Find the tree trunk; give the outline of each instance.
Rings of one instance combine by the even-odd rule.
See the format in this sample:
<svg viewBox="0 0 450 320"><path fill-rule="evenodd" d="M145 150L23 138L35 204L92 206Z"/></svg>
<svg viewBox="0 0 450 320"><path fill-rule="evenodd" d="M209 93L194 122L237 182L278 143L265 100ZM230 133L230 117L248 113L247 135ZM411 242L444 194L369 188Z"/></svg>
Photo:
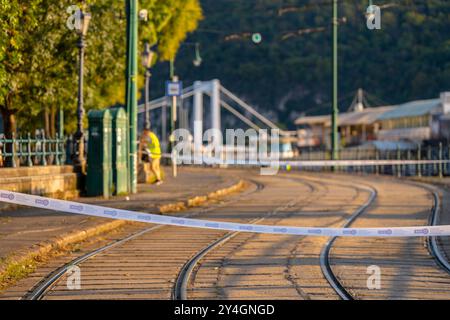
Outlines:
<svg viewBox="0 0 450 320"><path fill-rule="evenodd" d="M49 137L50 130L50 126L49 113L48 107L45 107L44 110L44 126L45 136L48 137Z"/></svg>
<svg viewBox="0 0 450 320"><path fill-rule="evenodd" d="M50 129L49 134L51 138L55 138L56 136L56 109L53 105L51 108L50 115Z"/></svg>
<svg viewBox="0 0 450 320"><path fill-rule="evenodd" d="M1 110L3 123L4 133L7 138L11 138L14 132L15 135L17 128L17 126L15 114L12 112L3 109Z"/></svg>
<svg viewBox="0 0 450 320"><path fill-rule="evenodd" d="M15 137L17 128L16 118L14 112L9 111L6 109L1 108L1 109L4 131L5 136L10 139L14 137ZM8 168L9 167L13 167L14 165L13 160L17 165L17 159L12 157L7 157L5 160L3 156L2 159ZM11 143L7 143L5 147L5 152L9 154L13 153L13 151L15 147L15 145Z"/></svg>

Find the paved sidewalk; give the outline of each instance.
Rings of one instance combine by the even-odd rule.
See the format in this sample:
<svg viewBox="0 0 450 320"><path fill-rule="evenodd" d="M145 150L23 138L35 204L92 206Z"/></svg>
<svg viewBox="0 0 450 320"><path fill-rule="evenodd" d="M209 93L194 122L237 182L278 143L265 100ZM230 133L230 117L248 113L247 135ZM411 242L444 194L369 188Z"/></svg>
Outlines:
<svg viewBox="0 0 450 320"><path fill-rule="evenodd" d="M64 236L113 223L112 220L100 218L54 212L54 211L36 209L34 208L21 207L15 210L0 211L0 271L3 263L10 256L21 256L39 248L48 243L53 243ZM151 185L139 185L138 194L130 196L128 201L124 195L107 200L100 198L80 198L74 201L103 205L111 207L142 211L152 213L158 213L160 207L169 204L186 201L197 196L205 196L212 192L230 187L238 183L239 177L223 170L215 170L189 167L179 168L179 174L177 179L171 178L170 173L166 174L167 178L163 185L159 186ZM170 168L164 168L168 172Z"/></svg>

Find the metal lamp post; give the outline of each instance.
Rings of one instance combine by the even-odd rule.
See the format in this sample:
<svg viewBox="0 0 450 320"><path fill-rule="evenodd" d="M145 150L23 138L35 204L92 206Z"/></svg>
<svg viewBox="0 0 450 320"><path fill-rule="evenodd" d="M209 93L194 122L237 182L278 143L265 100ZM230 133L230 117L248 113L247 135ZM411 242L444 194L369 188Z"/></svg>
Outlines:
<svg viewBox="0 0 450 320"><path fill-rule="evenodd" d="M74 160L75 165L80 168L81 172L85 174L86 165L86 161L84 155L84 143L83 120L85 112L84 107L83 87L84 85L84 63L85 41L91 18L91 14L80 11L80 22L77 29L77 33L79 34L79 40L78 44L79 52L79 72L78 93L77 116L77 130L75 136L77 147L77 152L76 157Z"/></svg>
<svg viewBox="0 0 450 320"><path fill-rule="evenodd" d="M150 48L150 46L147 42L145 45L145 49L142 55L142 64L145 69L145 106L144 121L144 125L145 129L150 129L150 125L149 104L149 85L151 74L150 69L154 53Z"/></svg>
<svg viewBox="0 0 450 320"><path fill-rule="evenodd" d="M128 137L129 147L128 171L129 175L129 192L133 194L137 193L137 82L138 70L137 66L138 62L138 0L126 0L127 28L127 33L126 80L126 109L129 123L128 124L129 133Z"/></svg>
<svg viewBox="0 0 450 320"><path fill-rule="evenodd" d="M332 122L331 129L331 157L333 161L338 159L339 146L338 137L338 127L337 123L338 119L338 23L339 25L338 16L338 0L333 0L333 18L332 22L333 26L333 37L332 46L333 50L332 67L333 78L332 101L332 113L331 118Z"/></svg>

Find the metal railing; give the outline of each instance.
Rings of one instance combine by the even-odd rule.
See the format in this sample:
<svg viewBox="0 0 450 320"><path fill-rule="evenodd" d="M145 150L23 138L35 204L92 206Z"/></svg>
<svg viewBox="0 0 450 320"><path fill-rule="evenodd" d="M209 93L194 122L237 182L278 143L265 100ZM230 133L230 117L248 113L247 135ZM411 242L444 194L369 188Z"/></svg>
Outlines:
<svg viewBox="0 0 450 320"><path fill-rule="evenodd" d="M50 165L63 165L66 161L66 148L65 150L66 141L65 137L59 137L59 134L54 138L47 138L43 135L32 138L30 132L24 136L5 138L4 136L0 136L0 167L11 167L13 168L23 166L29 167L39 165L43 166Z"/></svg>
<svg viewBox="0 0 450 320"><path fill-rule="evenodd" d="M413 150L405 150L401 149L389 150L367 149L355 148L345 149L339 150L339 160L346 160L415 160L419 161L424 160L450 160L450 145L445 145L441 143L439 145L422 147L418 146L418 148ZM437 176L439 177L450 176L450 162L445 163L419 164L403 164L381 165L353 166L340 167L336 170L343 172L375 174L382 174L399 176ZM329 160L331 159L329 150L306 151L300 153L298 160ZM312 167L304 169L312 171L331 170L331 167Z"/></svg>

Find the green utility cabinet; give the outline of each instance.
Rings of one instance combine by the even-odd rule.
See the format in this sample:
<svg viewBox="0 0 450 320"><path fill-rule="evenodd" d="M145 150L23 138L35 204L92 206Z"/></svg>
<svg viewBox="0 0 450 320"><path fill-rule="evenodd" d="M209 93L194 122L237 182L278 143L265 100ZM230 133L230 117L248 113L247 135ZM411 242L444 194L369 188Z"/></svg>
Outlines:
<svg viewBox="0 0 450 320"><path fill-rule="evenodd" d="M86 190L88 196L103 196L107 198L112 195L112 118L109 110L92 110L88 113L89 129L88 149L87 162L87 177Z"/></svg>
<svg viewBox="0 0 450 320"><path fill-rule="evenodd" d="M125 110L122 108L115 108L110 110L112 118L112 160L113 190L116 195L128 194L128 182L127 149L127 129L128 119Z"/></svg>

